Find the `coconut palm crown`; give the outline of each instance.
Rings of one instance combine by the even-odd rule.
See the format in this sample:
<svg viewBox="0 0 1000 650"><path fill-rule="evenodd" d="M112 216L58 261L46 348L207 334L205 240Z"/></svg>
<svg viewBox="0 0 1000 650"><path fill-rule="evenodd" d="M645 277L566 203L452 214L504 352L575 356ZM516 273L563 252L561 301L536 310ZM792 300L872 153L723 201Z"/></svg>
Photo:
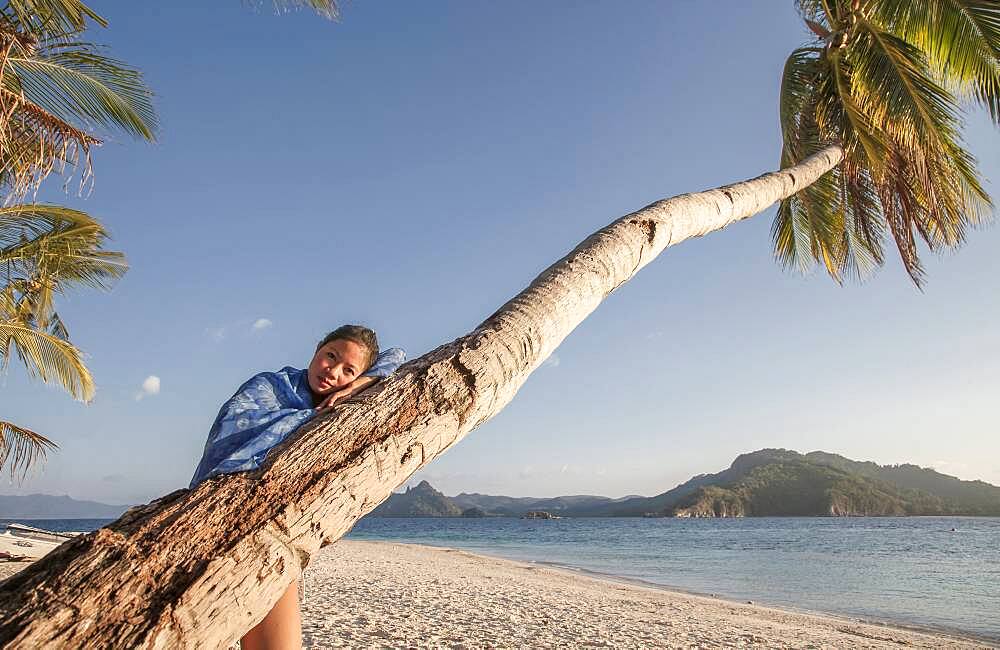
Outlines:
<svg viewBox="0 0 1000 650"><path fill-rule="evenodd" d="M68 329L55 309L55 295L78 286L106 289L127 270L123 254L102 249L108 235L101 224L82 212L52 205L19 205L0 208L0 267L5 277L0 289L0 370L6 370L11 359L16 355L31 376L60 384L76 399L90 400L94 393L94 383L81 352L70 342ZM19 468L23 472L55 445L43 435L10 422L0 421L0 466L8 465L13 476Z"/></svg>
<svg viewBox="0 0 1000 650"><path fill-rule="evenodd" d="M82 212L52 205L12 205L34 189L53 171L81 172L82 181L90 177L90 150L115 131L152 141L157 125L151 93L145 86L139 72L105 55L102 49L80 39L88 21L104 27L107 23L80 0L11 0L0 6L0 162L0 328L0 370L5 370L16 356L31 376L63 386L74 398L87 401L94 395L94 383L81 352L70 342L68 330L54 307L57 294L79 286L106 289L127 270L123 254L103 249L108 235L101 224ZM0 421L0 466L23 472L55 445L43 435L10 422Z"/></svg>
<svg viewBox="0 0 1000 650"><path fill-rule="evenodd" d="M140 72L106 55L102 48L81 39L87 18L102 26L107 23L80 0L14 0L0 7L0 187L7 205L34 189L53 171L81 171L82 180L89 178L91 149L105 138L116 131L152 141L157 127L151 92L145 87Z"/></svg>
<svg viewBox="0 0 1000 650"><path fill-rule="evenodd" d="M918 240L932 251L960 246L969 227L983 223L993 207L981 183L975 160L961 142L963 107L977 104L987 108L993 120L1000 124L1000 0L797 0L799 11L814 37L813 42L792 52L785 65L780 98L780 118L783 136L781 164L784 168L833 143L843 148L844 162L812 186L780 204L772 229L775 254L785 265L807 269L819 262L838 283L848 276L863 278L885 262L884 241L891 236L910 278L920 287L924 273L918 253Z"/></svg>

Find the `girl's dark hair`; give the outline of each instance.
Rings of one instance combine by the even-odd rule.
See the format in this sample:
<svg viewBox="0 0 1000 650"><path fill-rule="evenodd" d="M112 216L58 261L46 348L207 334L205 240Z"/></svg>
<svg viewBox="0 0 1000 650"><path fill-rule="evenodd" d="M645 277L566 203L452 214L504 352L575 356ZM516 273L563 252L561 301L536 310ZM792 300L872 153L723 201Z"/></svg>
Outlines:
<svg viewBox="0 0 1000 650"><path fill-rule="evenodd" d="M339 340L346 340L351 341L359 345L366 350L368 354L366 362L365 370L371 367L379 353L379 346L376 334L373 330L367 328L359 325L343 325L328 333L317 345L316 349L318 350L332 341Z"/></svg>

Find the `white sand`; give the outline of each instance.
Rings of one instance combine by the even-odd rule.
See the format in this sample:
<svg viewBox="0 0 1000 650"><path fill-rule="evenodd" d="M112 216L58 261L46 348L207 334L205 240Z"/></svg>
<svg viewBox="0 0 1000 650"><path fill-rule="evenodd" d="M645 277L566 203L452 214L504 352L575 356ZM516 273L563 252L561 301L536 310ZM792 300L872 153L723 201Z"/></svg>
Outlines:
<svg viewBox="0 0 1000 650"><path fill-rule="evenodd" d="M575 648L598 647L627 648L886 648L904 646L923 648L984 648L989 646L957 638L861 623L844 618L804 614L598 579L568 571L425 546L376 542L341 541L318 553L305 574L305 597L303 603L303 636L306 647L424 648L429 647L472 648ZM0 562L0 580L28 564Z"/></svg>
<svg viewBox="0 0 1000 650"><path fill-rule="evenodd" d="M32 563L29 561L12 561L0 560L0 580L6 579Z"/></svg>
<svg viewBox="0 0 1000 650"><path fill-rule="evenodd" d="M603 580L563 570L475 555L467 552L414 545L373 542L341 541L318 554L306 572L303 608L303 630L306 647L533 647L691 648L696 647L817 648L882 648L903 646L933 648L967 648L988 646L955 638L857 622L844 618L803 614Z"/></svg>

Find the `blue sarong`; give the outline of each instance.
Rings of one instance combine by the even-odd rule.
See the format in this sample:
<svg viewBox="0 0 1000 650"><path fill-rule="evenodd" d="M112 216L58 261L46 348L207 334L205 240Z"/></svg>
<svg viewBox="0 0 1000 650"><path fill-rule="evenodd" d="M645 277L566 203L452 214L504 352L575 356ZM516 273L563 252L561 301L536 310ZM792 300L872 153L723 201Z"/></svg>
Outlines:
<svg viewBox="0 0 1000 650"><path fill-rule="evenodd" d="M234 395L223 404L210 430L202 458L189 485L193 488L211 476L257 469L261 466L269 450L281 442L317 413L308 384L307 370L286 367L279 371L259 373L244 383ZM383 378L388 376L405 361L405 352L398 348L391 348L382 352L364 376Z"/></svg>

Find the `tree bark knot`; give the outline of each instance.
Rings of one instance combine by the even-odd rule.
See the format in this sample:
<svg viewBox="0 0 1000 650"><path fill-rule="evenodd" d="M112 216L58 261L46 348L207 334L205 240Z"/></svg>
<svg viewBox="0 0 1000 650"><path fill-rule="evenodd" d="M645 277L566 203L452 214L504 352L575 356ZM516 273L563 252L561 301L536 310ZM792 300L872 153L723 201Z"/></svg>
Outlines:
<svg viewBox="0 0 1000 650"><path fill-rule="evenodd" d="M400 465L406 465L411 459L413 455L413 451L415 447L419 447L420 453L420 457L419 466L423 466L425 459L425 455L424 444L417 442L406 449L400 460Z"/></svg>
<svg viewBox="0 0 1000 650"><path fill-rule="evenodd" d="M645 233L647 241L651 246L654 243L657 230L657 223L652 219L633 219L628 222L641 227Z"/></svg>
<svg viewBox="0 0 1000 650"><path fill-rule="evenodd" d="M469 367L464 364L460 357L461 353L458 353L451 358L452 365L459 374L464 384L470 393L474 396L476 391L476 375Z"/></svg>

